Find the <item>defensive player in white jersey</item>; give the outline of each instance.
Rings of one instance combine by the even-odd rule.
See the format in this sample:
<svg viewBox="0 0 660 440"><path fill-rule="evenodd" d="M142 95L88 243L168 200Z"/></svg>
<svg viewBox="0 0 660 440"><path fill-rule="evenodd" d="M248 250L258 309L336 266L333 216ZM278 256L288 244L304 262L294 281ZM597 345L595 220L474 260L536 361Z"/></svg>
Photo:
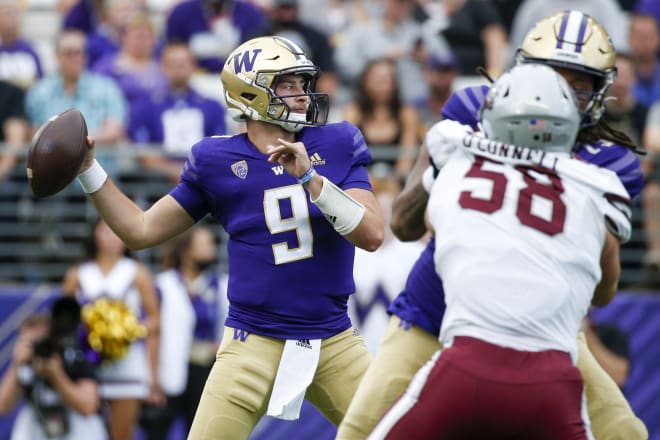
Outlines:
<svg viewBox="0 0 660 440"><path fill-rule="evenodd" d="M416 376L406 392L371 434L373 438L493 439L498 438L549 439L591 439L582 378L575 365L578 351L576 335L590 304L607 304L616 292L619 274L618 244L630 238L630 198L615 173L569 157L579 126L578 110L569 84L551 68L540 65L519 65L498 79L489 92L480 115L486 138L453 121L442 122L448 158L433 185L427 210L428 220L436 236L435 267L444 284L447 307L439 336L444 348Z"/></svg>
<svg viewBox="0 0 660 440"><path fill-rule="evenodd" d="M572 152L582 160L615 172L633 199L642 191L643 176L633 142L624 135L608 126L602 119L604 97L616 74L614 59L615 52L605 29L593 18L578 11L563 11L539 21L526 37L518 52L517 63L547 64L562 74L577 93L582 125ZM433 260L435 241L431 239L411 270L405 287L389 307L391 318L375 357L364 376L338 431L337 440L349 440L366 437L387 410L402 393L414 374L441 346L437 338L445 309L442 281L435 272ZM585 382L590 419L596 440L647 440L648 433L642 421L636 417L620 389L589 351L583 332L578 335L579 353L578 366ZM429 153L423 148L403 190L393 204L392 229L398 238L405 241L418 240L426 231L424 213L428 199L422 180L423 175L432 179L433 175L424 172L429 165ZM454 120L478 130L478 114L491 84L461 88L454 92L442 109L442 119ZM430 149L436 144L433 127L427 135L426 142Z"/></svg>

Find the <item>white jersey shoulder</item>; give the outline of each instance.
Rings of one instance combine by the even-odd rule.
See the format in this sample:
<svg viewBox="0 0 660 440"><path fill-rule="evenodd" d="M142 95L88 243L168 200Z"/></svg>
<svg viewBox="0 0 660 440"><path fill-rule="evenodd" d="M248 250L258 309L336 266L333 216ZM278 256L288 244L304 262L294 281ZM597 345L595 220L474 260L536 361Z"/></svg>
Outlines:
<svg viewBox="0 0 660 440"><path fill-rule="evenodd" d="M445 288L447 308L441 331L442 342L449 345L457 335L478 337L505 346L532 351L554 349L576 354L575 335L590 304L594 289L601 277L600 256L605 239L606 218L611 220L622 239L629 235L629 221L623 205L629 202L625 190L613 173L565 156L551 161L555 168L545 168L535 164L505 163L474 154L468 148L457 148L440 172L432 188L428 205L429 220L435 232L436 245L435 264Z"/></svg>

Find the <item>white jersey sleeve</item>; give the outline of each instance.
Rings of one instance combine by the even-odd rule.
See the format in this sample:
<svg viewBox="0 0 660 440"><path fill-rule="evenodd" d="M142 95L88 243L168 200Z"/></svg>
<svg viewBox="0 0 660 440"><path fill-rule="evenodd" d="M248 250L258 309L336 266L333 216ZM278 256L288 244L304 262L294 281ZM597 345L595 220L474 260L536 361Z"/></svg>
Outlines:
<svg viewBox="0 0 660 440"><path fill-rule="evenodd" d="M593 196L601 211L607 227L618 239L622 244L630 240L632 229L631 217L632 213L632 203L626 190L615 172L577 160L568 160L558 164L562 173L568 178L574 179L584 188L593 192Z"/></svg>

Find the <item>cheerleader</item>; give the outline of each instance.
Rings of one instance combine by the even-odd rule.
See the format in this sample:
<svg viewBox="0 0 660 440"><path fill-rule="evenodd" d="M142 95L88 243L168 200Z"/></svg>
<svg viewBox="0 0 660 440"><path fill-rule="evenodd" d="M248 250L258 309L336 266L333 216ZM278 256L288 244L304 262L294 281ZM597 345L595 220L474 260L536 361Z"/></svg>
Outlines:
<svg viewBox="0 0 660 440"><path fill-rule="evenodd" d="M158 302L151 274L146 266L129 256L125 245L103 221L98 221L93 227L91 236L86 244L86 257L82 263L69 269L64 279L62 288L64 295L73 296L83 305L91 303L102 298L111 301L121 301L141 320L147 331L147 338L137 340L130 345L126 353L118 359L104 361L101 366L99 375L100 383L100 396L107 402L109 431L112 440L123 440L133 438L142 400L158 403L164 399L159 383L157 372L159 333L159 317Z"/></svg>

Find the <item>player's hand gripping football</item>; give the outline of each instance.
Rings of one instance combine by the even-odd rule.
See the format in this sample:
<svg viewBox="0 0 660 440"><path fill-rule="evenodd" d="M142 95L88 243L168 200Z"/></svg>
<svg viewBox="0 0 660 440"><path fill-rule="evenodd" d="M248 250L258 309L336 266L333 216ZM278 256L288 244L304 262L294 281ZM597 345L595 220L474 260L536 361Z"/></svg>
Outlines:
<svg viewBox="0 0 660 440"><path fill-rule="evenodd" d="M289 142L279 138L279 145L272 145L268 147L267 152L269 162L279 162L284 168L287 173L296 178L303 176L310 167L311 163L305 145L301 142Z"/></svg>
<svg viewBox="0 0 660 440"><path fill-rule="evenodd" d="M95 140L92 136L87 136L86 141L88 148L87 152L79 171L78 174L82 173L92 166L94 159L94 154Z"/></svg>

